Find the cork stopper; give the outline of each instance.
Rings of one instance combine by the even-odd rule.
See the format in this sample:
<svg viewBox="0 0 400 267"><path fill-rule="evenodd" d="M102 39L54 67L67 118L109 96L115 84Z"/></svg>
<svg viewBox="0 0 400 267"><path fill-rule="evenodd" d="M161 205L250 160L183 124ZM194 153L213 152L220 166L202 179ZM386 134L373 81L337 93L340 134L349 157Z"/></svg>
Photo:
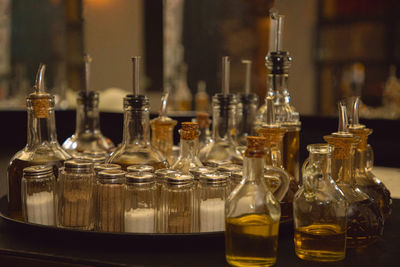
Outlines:
<svg viewBox="0 0 400 267"><path fill-rule="evenodd" d="M199 134L198 127L198 123L192 122L183 122L181 125L180 135L182 140L193 140L197 139Z"/></svg>
<svg viewBox="0 0 400 267"><path fill-rule="evenodd" d="M349 132L360 138L360 142L358 143L357 148L358 149L362 150L367 149L368 143L368 137L371 133L372 135L373 130L368 128L349 128Z"/></svg>
<svg viewBox="0 0 400 267"><path fill-rule="evenodd" d="M266 139L266 146L269 147L273 145L280 145L283 141L284 136L287 131L288 130L282 127L275 127L277 128L271 127L262 127L258 129L257 130L258 134Z"/></svg>
<svg viewBox="0 0 400 267"><path fill-rule="evenodd" d="M247 148L245 152L245 157L258 157L256 158L264 157L266 153L265 151L266 141L267 141L265 137L252 136L248 136L247 139Z"/></svg>
<svg viewBox="0 0 400 267"><path fill-rule="evenodd" d="M353 155L355 146L360 142L360 138L356 136L347 137L345 136L341 136L343 137L333 135L329 135L323 137L326 142L334 147L333 153L332 156L333 159L346 160L350 159Z"/></svg>
<svg viewBox="0 0 400 267"><path fill-rule="evenodd" d="M197 112L196 114L196 118L199 125L199 128L204 129L209 128L210 124L210 115L208 113L204 112Z"/></svg>

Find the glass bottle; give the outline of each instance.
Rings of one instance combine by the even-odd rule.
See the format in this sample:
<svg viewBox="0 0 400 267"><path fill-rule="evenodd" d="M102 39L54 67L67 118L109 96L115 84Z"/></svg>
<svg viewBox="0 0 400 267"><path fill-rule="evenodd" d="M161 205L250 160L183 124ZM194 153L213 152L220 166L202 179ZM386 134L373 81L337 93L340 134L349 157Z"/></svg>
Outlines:
<svg viewBox="0 0 400 267"><path fill-rule="evenodd" d="M156 233L157 205L156 199L157 187L155 183L154 174L140 172L142 173L126 173L125 213L124 217L125 223L125 232L148 233Z"/></svg>
<svg viewBox="0 0 400 267"><path fill-rule="evenodd" d="M333 147L326 144L313 144L306 147L310 155L308 160L303 164L303 183L299 190L296 192L293 203L293 213L295 233L294 238L295 252L298 257L305 260L320 261L339 261L345 258L347 219L346 215L347 209L347 203L343 193L338 187L331 177L331 168L330 164Z"/></svg>
<svg viewBox="0 0 400 267"><path fill-rule="evenodd" d="M242 164L243 159L239 151L236 150L237 145L235 134L237 117L237 97L233 94L229 94L229 57L223 57L223 66L222 93L216 94L213 98L212 102L213 110L213 120L212 137L213 141L204 147L200 152L200 160L204 163L211 160L224 161L229 161L238 164Z"/></svg>
<svg viewBox="0 0 400 267"><path fill-rule="evenodd" d="M22 204L24 221L26 222L54 226L55 224L55 178L52 167L44 165L37 165L24 168L22 182Z"/></svg>
<svg viewBox="0 0 400 267"><path fill-rule="evenodd" d="M177 111L188 111L192 110L192 94L190 88L188 87L187 80L187 71L188 67L185 63L181 63L178 67L178 71L177 72L178 74L175 80L174 104L176 112Z"/></svg>
<svg viewBox="0 0 400 267"><path fill-rule="evenodd" d="M131 60L134 62L134 95L127 95L124 99L124 120L123 139L117 150L112 153L106 163L113 163L121 165L122 169L126 170L129 165L149 165L153 166L155 170L170 167L164 156L157 150L150 145L150 133L149 116L150 110L149 99L143 95L139 95L139 63L140 57L135 57Z"/></svg>
<svg viewBox="0 0 400 267"><path fill-rule="evenodd" d="M96 184L96 207L95 216L96 220L95 227L96 231L115 232L124 232L124 214L125 210L124 206L125 202L125 172L121 170L103 170L98 173Z"/></svg>
<svg viewBox="0 0 400 267"><path fill-rule="evenodd" d="M23 174L23 169L29 166L40 165L48 165L53 167L54 175L58 177L58 169L63 166L64 161L72 158L59 144L57 140L56 127L55 123L54 96L45 92L44 75L46 66L41 64L38 71L34 88L35 92L30 94L27 98L26 102L27 108L27 143L25 147L19 151L10 159L10 163L7 170L8 180L8 211L10 217L18 220L22 220L21 187L21 182Z"/></svg>
<svg viewBox="0 0 400 267"><path fill-rule="evenodd" d="M183 122L181 125L181 130L179 131L180 135L180 154L177 160L171 168L175 170L178 170L184 173L189 173L190 169L198 167L203 167L203 165L198 157L198 137L199 133L198 128L198 124L193 122Z"/></svg>
<svg viewBox="0 0 400 267"><path fill-rule="evenodd" d="M199 148L200 150L205 146L212 142L211 133L209 127L210 129L210 121L209 114L205 112L197 112L196 115L196 120L199 126L200 135L199 136Z"/></svg>
<svg viewBox="0 0 400 267"><path fill-rule="evenodd" d="M93 164L90 162L76 159L74 160L65 161L64 168L60 169L60 174L57 182L58 194L58 218L57 223L59 227L73 228L83 230L93 230L94 224L94 218L93 214L94 208L94 198L93 194L94 182L94 178L95 174L93 168Z"/></svg>
<svg viewBox="0 0 400 267"><path fill-rule="evenodd" d="M366 246L380 239L383 233L383 218L378 205L375 200L371 198L359 188L354 178L354 170L353 166L355 149L360 141L359 138L348 132L346 107L340 103L339 108L339 127L338 131L330 135L324 136L324 140L334 147L332 158L332 177L344 194L348 203L347 216L347 227L346 246L350 248L361 247Z"/></svg>
<svg viewBox="0 0 400 267"><path fill-rule="evenodd" d="M199 232L206 232L225 231L225 202L228 192L228 179L230 175L218 172L213 172L215 173L201 174L199 180L198 194L199 228Z"/></svg>
<svg viewBox="0 0 400 267"><path fill-rule="evenodd" d="M197 91L195 95L195 110L197 111L208 112L209 110L209 96L206 90L206 85L205 81L198 81L197 86Z"/></svg>
<svg viewBox="0 0 400 267"><path fill-rule="evenodd" d="M231 193L226 202L225 208L226 224L225 236L226 248L226 259L228 263L234 266L269 266L275 264L277 255L278 237L280 214L280 207L279 203L268 189L264 181L265 149L266 139L262 137L247 137L248 143L244 158L244 179L240 185Z"/></svg>

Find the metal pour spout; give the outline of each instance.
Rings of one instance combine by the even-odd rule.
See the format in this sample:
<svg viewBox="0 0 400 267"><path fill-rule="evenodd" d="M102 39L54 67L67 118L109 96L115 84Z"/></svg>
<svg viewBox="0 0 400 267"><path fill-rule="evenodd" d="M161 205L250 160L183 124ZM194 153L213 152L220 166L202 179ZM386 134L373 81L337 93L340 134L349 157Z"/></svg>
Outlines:
<svg viewBox="0 0 400 267"><path fill-rule="evenodd" d="M135 96L139 95L140 89L140 62L141 58L140 56L136 56L132 58L133 68L133 95Z"/></svg>
<svg viewBox="0 0 400 267"><path fill-rule="evenodd" d="M230 71L230 60L228 56L224 56L223 58L222 56L222 94L226 95L229 94L229 89Z"/></svg>
<svg viewBox="0 0 400 267"><path fill-rule="evenodd" d="M40 63L38 71L36 76L35 87L34 85L35 92L39 93L43 93L45 91L44 84L44 74L45 76L46 65L42 63Z"/></svg>

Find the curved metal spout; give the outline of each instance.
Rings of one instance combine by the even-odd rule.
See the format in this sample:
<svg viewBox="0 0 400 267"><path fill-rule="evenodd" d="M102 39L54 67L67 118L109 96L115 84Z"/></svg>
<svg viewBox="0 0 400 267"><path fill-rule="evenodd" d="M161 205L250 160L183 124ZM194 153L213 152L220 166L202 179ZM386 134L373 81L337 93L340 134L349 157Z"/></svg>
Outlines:
<svg viewBox="0 0 400 267"><path fill-rule="evenodd" d="M339 114L339 120L338 129L338 133L348 133L348 122L346 105L341 100L338 104Z"/></svg>
<svg viewBox="0 0 400 267"><path fill-rule="evenodd" d="M36 92L43 92L45 90L44 85L44 78L46 67L46 65L42 63L40 63L36 77L35 86L35 87Z"/></svg>
<svg viewBox="0 0 400 267"><path fill-rule="evenodd" d="M166 92L162 94L161 100L160 117L162 117L166 116L167 112L167 105L169 94L170 93Z"/></svg>

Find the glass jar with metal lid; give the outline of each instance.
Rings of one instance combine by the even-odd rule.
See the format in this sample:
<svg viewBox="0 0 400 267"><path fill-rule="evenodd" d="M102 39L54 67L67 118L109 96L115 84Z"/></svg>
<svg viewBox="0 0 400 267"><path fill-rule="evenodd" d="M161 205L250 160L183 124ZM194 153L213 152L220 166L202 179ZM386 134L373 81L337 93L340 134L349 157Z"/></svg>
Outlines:
<svg viewBox="0 0 400 267"><path fill-rule="evenodd" d="M110 170L104 170L99 172L97 176L96 187L96 219L95 228L97 231L118 232L124 232L124 214L125 192L125 171L114 169Z"/></svg>
<svg viewBox="0 0 400 267"><path fill-rule="evenodd" d="M24 221L32 223L47 225L55 225L55 178L52 166L40 165L36 165L34 166L23 168L22 189L22 208Z"/></svg>
<svg viewBox="0 0 400 267"><path fill-rule="evenodd" d="M197 219L195 197L194 177L190 174L181 174L177 175L172 173L168 175L164 183L161 188L161 202L159 203L160 215L159 232L166 233L184 233L197 232Z"/></svg>
<svg viewBox="0 0 400 267"><path fill-rule="evenodd" d="M76 159L72 160L66 161L60 172L58 182L58 226L87 230L92 230L94 225L93 214L93 188L94 174L92 162Z"/></svg>
<svg viewBox="0 0 400 267"><path fill-rule="evenodd" d="M148 173L154 173L155 170L153 166L147 165L132 165L127 167L127 172L130 173L134 172L135 173L147 172Z"/></svg>
<svg viewBox="0 0 400 267"><path fill-rule="evenodd" d="M228 181L229 175L225 173L219 172L211 173L200 175L198 191L198 199L199 221L199 228L200 232L224 231L225 227L225 202L228 191Z"/></svg>
<svg viewBox="0 0 400 267"><path fill-rule="evenodd" d="M94 171L96 175L97 176L99 172L106 170L120 170L122 169L120 165L116 164L109 163L105 163L103 164L95 165L94 167Z"/></svg>
<svg viewBox="0 0 400 267"><path fill-rule="evenodd" d="M104 164L106 159L108 155L105 151L93 151L87 150L82 153L82 159L90 161L95 165Z"/></svg>
<svg viewBox="0 0 400 267"><path fill-rule="evenodd" d="M197 167L192 169L191 168L190 173L193 175L195 183L197 184L199 181L200 176L205 174L214 173L216 170L214 168L208 167Z"/></svg>
<svg viewBox="0 0 400 267"><path fill-rule="evenodd" d="M125 232L148 233L156 233L157 204L156 199L157 188L155 183L154 174L146 172L134 172L126 174L125 210L124 216L125 228Z"/></svg>

